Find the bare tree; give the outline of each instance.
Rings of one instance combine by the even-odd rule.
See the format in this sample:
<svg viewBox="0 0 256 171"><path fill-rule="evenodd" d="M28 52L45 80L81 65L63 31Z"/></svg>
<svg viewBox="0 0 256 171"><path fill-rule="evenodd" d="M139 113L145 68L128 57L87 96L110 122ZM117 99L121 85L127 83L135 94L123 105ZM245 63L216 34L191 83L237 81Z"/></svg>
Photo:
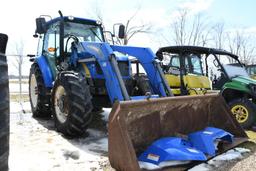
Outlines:
<svg viewBox="0 0 256 171"><path fill-rule="evenodd" d="M251 64L255 62L255 60L254 58L256 54L256 48L253 42L250 38L250 35L247 34L242 31L237 31L234 33L228 33L227 35L229 50L232 53L237 55L244 64Z"/></svg>
<svg viewBox="0 0 256 171"><path fill-rule="evenodd" d="M225 36L224 23L218 23L214 25L212 31L213 29L213 35L212 33L214 44L215 44L215 48L219 49L223 49L225 44L224 40L225 38Z"/></svg>
<svg viewBox="0 0 256 171"><path fill-rule="evenodd" d="M94 1L92 5L91 11L89 11L90 15L96 18L96 20L101 21L103 24L104 18L102 12L102 10L98 1Z"/></svg>
<svg viewBox="0 0 256 171"><path fill-rule="evenodd" d="M20 40L14 43L13 47L12 54L7 55L15 58L13 65L18 71L19 77L19 100L21 104L22 98L22 68L23 60L24 54L23 56L24 50L24 43L23 39L20 39Z"/></svg>
<svg viewBox="0 0 256 171"><path fill-rule="evenodd" d="M206 19L202 14L198 14L194 16L193 17L192 23L190 22L191 18L187 10L179 10L179 15L176 19L171 25L171 30L174 34L173 33L173 37L175 44L180 45L194 45L194 46L198 45L205 46L210 39L209 38L210 29L209 29L207 20Z"/></svg>
<svg viewBox="0 0 256 171"><path fill-rule="evenodd" d="M117 40L118 44L127 45L129 42L135 35L143 33L150 33L152 29L152 25L150 24L143 24L137 25L133 24L133 20L134 22L139 11L139 8L125 23L125 30L124 37L125 38L121 39L117 37Z"/></svg>
<svg viewBox="0 0 256 171"><path fill-rule="evenodd" d="M125 22L125 34L124 39L121 39L117 37L115 37L115 42L112 42L122 45L127 45L132 38L139 34L144 33L150 33L152 29L152 25L143 23L138 25L135 25L134 22L136 19L136 17L140 10L140 7L138 7L134 14ZM102 12L102 8L101 7L98 3L98 1L94 1L92 7L93 5L93 9L91 13L93 15L91 16L97 17L95 18L103 23L104 19ZM105 35L106 40L110 40L109 35ZM116 35L118 33L112 33L114 34L110 36ZM104 25L103 26L104 28ZM105 28L104 29L105 31Z"/></svg>
<svg viewBox="0 0 256 171"><path fill-rule="evenodd" d="M172 27L174 31L174 40L177 45L182 45L186 44L186 29L185 31L186 27L187 17L187 11L185 10L183 10L179 12L180 15L177 19L172 25Z"/></svg>

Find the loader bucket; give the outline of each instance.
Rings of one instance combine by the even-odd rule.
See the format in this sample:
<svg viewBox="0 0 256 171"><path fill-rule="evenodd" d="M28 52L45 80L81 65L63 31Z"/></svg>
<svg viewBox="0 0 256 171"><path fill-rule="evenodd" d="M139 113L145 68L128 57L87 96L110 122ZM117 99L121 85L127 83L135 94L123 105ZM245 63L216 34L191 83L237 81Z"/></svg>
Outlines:
<svg viewBox="0 0 256 171"><path fill-rule="evenodd" d="M173 136L178 137L183 137L193 132L198 131L210 126L222 129L234 135L234 140L232 144L225 144L222 148L218 150L218 154L236 146L241 143L247 141L247 135L237 121L233 117L223 97L218 94L209 94L211 95L193 96L171 97L137 101L128 101L117 103L115 103L109 117L109 159L112 167L121 171L139 171L140 169L137 159L140 153L144 151L151 143L160 138ZM189 166L174 167L164 168L163 170L181 169L184 170Z"/></svg>

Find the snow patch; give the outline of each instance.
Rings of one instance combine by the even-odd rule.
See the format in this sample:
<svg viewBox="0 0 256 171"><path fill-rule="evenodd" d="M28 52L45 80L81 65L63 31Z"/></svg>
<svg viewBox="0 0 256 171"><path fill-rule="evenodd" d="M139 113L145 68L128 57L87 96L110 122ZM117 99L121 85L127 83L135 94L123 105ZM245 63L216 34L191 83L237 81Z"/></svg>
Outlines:
<svg viewBox="0 0 256 171"><path fill-rule="evenodd" d="M157 165L151 163L139 161L138 163L140 168L143 169L152 170L159 169L161 168Z"/></svg>
<svg viewBox="0 0 256 171"><path fill-rule="evenodd" d="M9 83L9 87L10 93L16 93L20 92L20 88L19 85L20 87L19 83ZM28 93L29 91L28 92L29 88L29 85L24 83L21 84L22 88L22 93Z"/></svg>
<svg viewBox="0 0 256 171"><path fill-rule="evenodd" d="M158 164L160 165L157 165L147 162L140 161L138 162L141 169L145 169L150 170L160 169L165 167L172 166L182 165L190 163L190 161L176 161L172 160L174 161L165 161Z"/></svg>
<svg viewBox="0 0 256 171"><path fill-rule="evenodd" d="M243 158L243 154L246 153L250 152L250 150L249 149L237 147L237 148L232 149L228 151L227 152L217 156L210 160L206 163L203 163L196 166L188 170L191 171L203 171L212 170L215 168L213 167L218 167L222 165L224 162L229 161L235 160L237 159L241 159Z"/></svg>
<svg viewBox="0 0 256 171"><path fill-rule="evenodd" d="M189 171L209 171L210 170L209 165L205 164L207 163L203 163L201 164L200 164L188 170Z"/></svg>
<svg viewBox="0 0 256 171"><path fill-rule="evenodd" d="M10 171L31 170L40 171L51 170L55 171L60 170L64 171L75 170L103 170L100 165L103 163L108 163L107 150L107 136L104 132L92 129L88 129L89 136L76 139L67 139L55 130L54 122L51 118L50 120L34 119L31 113L22 114L18 113L11 113L10 118L10 146L9 165ZM12 103L10 107L19 107L18 103ZM18 109L14 110L18 112Z"/></svg>
<svg viewBox="0 0 256 171"><path fill-rule="evenodd" d="M235 151L237 151L243 154L244 153L248 153L252 151L249 149L237 147L236 149L235 147Z"/></svg>
<svg viewBox="0 0 256 171"><path fill-rule="evenodd" d="M25 102L21 103L17 102L11 102L10 105L10 113L17 113L22 112L23 114L23 110L26 111L31 111L31 107L30 102Z"/></svg>

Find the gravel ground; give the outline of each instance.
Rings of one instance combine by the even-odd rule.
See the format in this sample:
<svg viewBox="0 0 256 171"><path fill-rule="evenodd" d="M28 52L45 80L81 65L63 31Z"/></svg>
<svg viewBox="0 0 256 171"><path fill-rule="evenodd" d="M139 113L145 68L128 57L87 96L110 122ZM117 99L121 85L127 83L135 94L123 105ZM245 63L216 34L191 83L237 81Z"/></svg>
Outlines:
<svg viewBox="0 0 256 171"><path fill-rule="evenodd" d="M233 166L229 169L232 171L253 171L253 170L255 171L256 169L256 163L255 165L256 157L256 153L254 153L247 158L243 159L243 160L238 162Z"/></svg>

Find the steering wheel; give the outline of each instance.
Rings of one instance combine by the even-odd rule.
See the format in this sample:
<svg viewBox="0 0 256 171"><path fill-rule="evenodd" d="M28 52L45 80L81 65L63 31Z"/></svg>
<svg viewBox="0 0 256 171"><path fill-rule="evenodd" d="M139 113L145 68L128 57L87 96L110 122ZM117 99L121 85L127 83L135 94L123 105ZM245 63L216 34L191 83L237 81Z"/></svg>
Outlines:
<svg viewBox="0 0 256 171"><path fill-rule="evenodd" d="M76 36L72 34L67 34L67 35L63 37L66 38L67 38L66 43L65 49L65 53L67 53L67 48L68 44L71 39L73 40L73 42L77 44L79 42L79 38Z"/></svg>

